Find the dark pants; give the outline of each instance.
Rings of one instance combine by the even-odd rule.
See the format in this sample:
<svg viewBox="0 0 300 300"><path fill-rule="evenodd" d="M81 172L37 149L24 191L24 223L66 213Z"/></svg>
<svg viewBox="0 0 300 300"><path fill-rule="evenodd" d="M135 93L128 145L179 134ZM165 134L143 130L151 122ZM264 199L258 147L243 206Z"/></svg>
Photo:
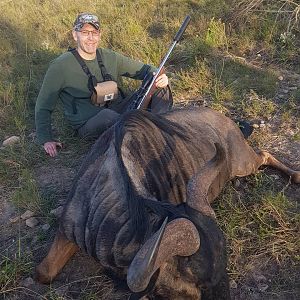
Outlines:
<svg viewBox="0 0 300 300"><path fill-rule="evenodd" d="M115 123L119 118L122 113L126 112L129 106L133 100L131 96L129 96L123 99L117 100L109 104L107 108L104 108L93 117L89 119L86 123L77 130L79 136L85 138L89 139L93 139L98 138L101 134ZM171 109L173 102L171 92L169 88L165 88L157 91L152 97L148 107L149 110L154 113L162 113L167 111Z"/></svg>

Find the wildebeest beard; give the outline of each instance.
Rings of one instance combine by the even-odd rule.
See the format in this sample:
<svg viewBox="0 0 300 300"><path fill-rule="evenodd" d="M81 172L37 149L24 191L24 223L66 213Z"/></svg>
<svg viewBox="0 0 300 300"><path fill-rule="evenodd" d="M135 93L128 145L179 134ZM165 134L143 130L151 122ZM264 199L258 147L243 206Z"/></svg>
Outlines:
<svg viewBox="0 0 300 300"><path fill-rule="evenodd" d="M75 242L83 250L98 260L103 266L113 269L123 269L128 266L143 242L158 229L166 216L171 219L183 216L191 219L186 212L184 206L177 207L178 204L185 202L187 181L194 172L217 153L214 144L202 146L201 139L194 140L192 132L197 132L197 128L189 129L189 135L184 127L165 118L142 112L129 112L116 125L104 133L97 141L79 172L68 198L60 226L70 240ZM218 243L223 243L222 235L214 222L210 221L209 227L213 226L218 233ZM203 153L201 157L192 154L199 152L200 148ZM199 232L202 240L204 233ZM200 225L195 224L200 231ZM204 255L214 255L208 253Z"/></svg>

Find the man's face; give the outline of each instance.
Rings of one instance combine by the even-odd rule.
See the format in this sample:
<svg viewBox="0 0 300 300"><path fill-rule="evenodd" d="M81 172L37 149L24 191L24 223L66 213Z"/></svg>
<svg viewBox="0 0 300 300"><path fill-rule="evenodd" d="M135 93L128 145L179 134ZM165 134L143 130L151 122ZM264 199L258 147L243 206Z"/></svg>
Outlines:
<svg viewBox="0 0 300 300"><path fill-rule="evenodd" d="M80 53L91 55L95 54L100 40L101 35L100 31L96 29L93 25L89 24L84 24L84 25L80 31L73 31L73 37L74 39L77 43L79 53L82 52Z"/></svg>

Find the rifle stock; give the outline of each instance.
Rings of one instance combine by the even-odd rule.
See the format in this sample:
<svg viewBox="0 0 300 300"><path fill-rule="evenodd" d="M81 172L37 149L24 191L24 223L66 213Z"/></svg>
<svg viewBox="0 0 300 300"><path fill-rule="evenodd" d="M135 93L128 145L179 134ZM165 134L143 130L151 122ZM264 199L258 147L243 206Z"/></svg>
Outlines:
<svg viewBox="0 0 300 300"><path fill-rule="evenodd" d="M160 76L160 75L165 73L165 67L161 68L159 73L156 74L154 74L158 76L153 76L153 77L149 84L150 88L147 94L143 95L146 97L144 99L137 108L140 109L146 109L148 106L152 96L157 89L157 86L156 88L154 80ZM152 82L153 80L153 84L151 84Z"/></svg>

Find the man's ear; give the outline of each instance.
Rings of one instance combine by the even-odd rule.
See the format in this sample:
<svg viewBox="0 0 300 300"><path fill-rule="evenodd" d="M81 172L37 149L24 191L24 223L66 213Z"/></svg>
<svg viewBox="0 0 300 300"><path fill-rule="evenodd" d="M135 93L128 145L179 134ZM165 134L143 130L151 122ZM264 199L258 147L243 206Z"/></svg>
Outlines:
<svg viewBox="0 0 300 300"><path fill-rule="evenodd" d="M77 42L78 38L77 36L77 32L74 30L72 30L72 35L74 40Z"/></svg>

